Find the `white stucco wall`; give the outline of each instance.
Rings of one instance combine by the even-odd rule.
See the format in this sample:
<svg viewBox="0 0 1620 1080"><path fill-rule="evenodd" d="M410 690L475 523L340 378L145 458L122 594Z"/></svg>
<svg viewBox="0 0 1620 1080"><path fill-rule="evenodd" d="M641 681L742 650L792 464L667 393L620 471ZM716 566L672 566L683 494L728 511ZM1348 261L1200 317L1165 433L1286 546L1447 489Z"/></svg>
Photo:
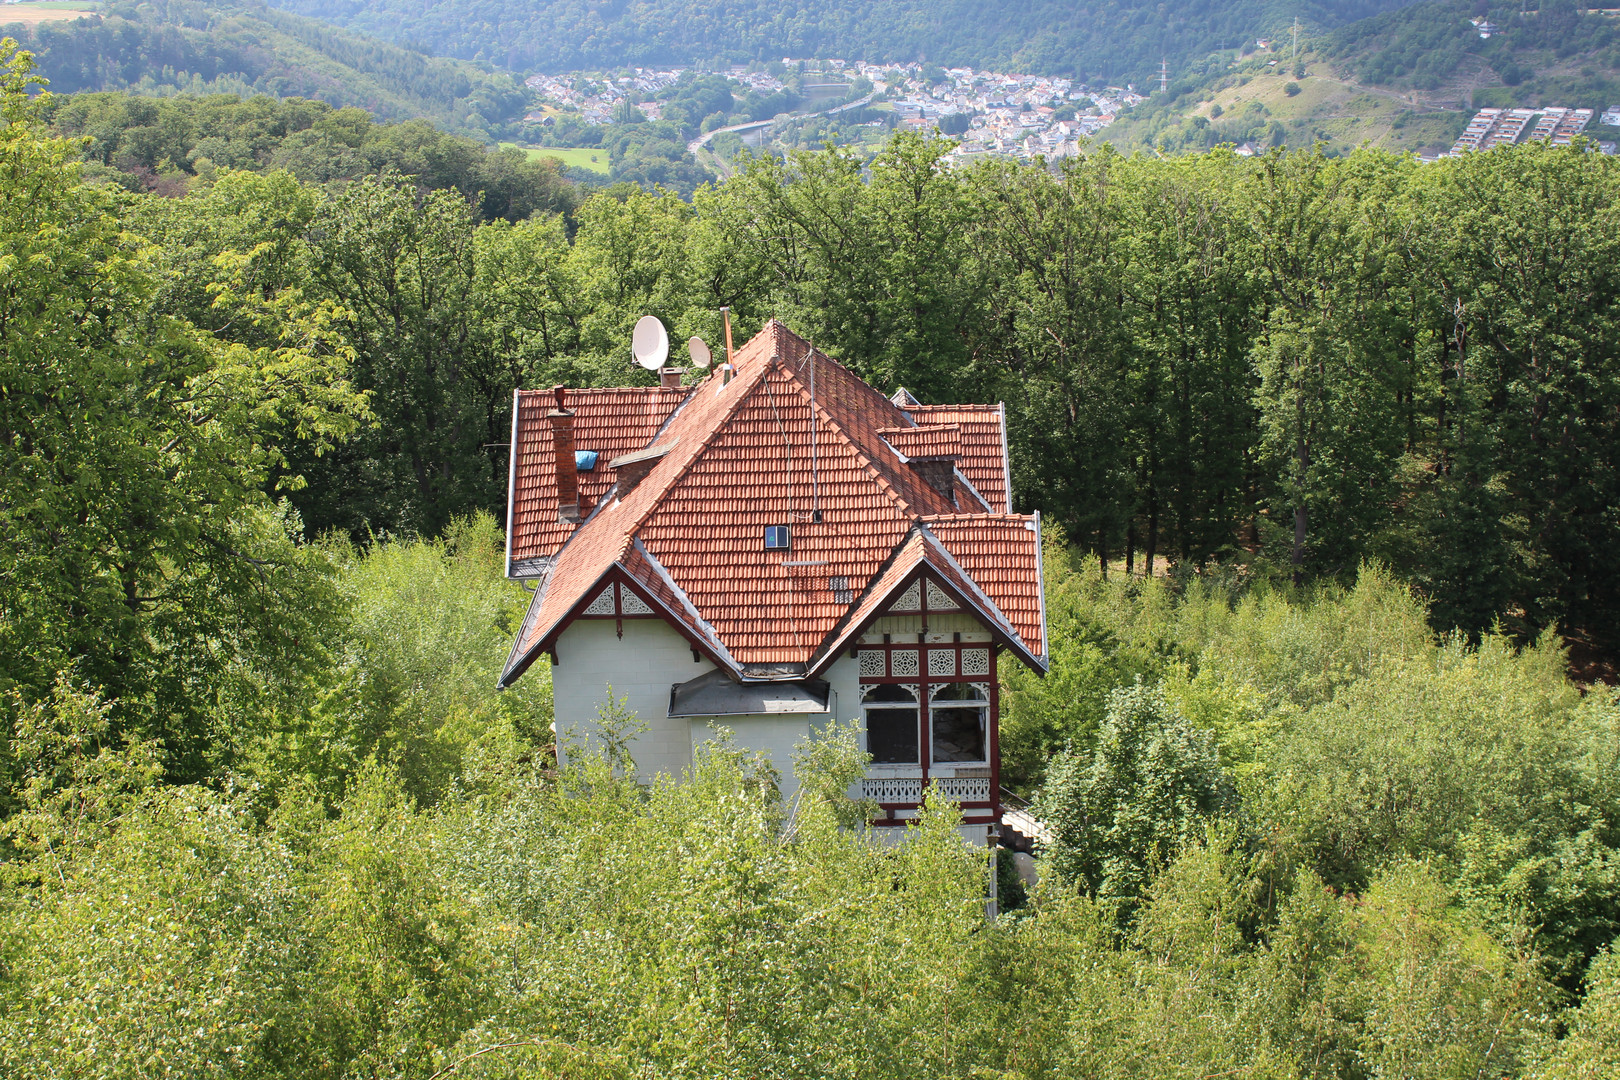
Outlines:
<svg viewBox="0 0 1620 1080"><path fill-rule="evenodd" d="M783 798L791 803L799 785L793 771L793 748L809 736L813 725L825 722L825 714L785 714L772 716L729 716L709 718L695 718L688 721L693 750L718 736L713 725L731 729L736 747L752 752L763 752L781 775Z"/></svg>
<svg viewBox="0 0 1620 1080"><path fill-rule="evenodd" d="M861 720L859 662L844 652L825 674L830 690L827 713L670 719L668 712L671 687L714 670L707 658L694 662L689 643L667 623L656 619L625 619L621 639L612 620L580 620L571 624L558 641L559 664L552 671L557 732L564 743L571 727L576 741L589 742L595 733L598 709L607 701L609 687L648 728L630 747L644 782L661 773L678 777L693 764L695 750L715 736L714 724L730 729L738 748L766 754L782 777L784 798L791 801L799 787L792 768L794 747L835 718L841 721ZM934 615L925 641L949 641L959 632L964 642L988 641L989 635L968 616ZM861 641L880 642L885 632L900 640L916 640L921 621L903 617L881 619ZM982 841L982 826L965 827ZM853 785L850 797L861 797L860 785ZM866 750L863 730L860 747Z"/></svg>
<svg viewBox="0 0 1620 1080"><path fill-rule="evenodd" d="M608 686L649 729L631 745L639 776L645 781L660 773L676 776L691 766L695 749L716 736L712 723L730 729L739 748L766 753L783 776L784 797L791 799L798 786L792 773L793 747L830 719L828 713L671 719L668 714L671 687L715 669L707 659L694 663L688 641L661 619L625 619L623 639L617 637L614 620L578 620L558 638L558 663L553 670L553 690L557 731L561 739L572 726L579 740L589 741L595 732L598 708L607 702ZM838 695L828 703L845 719L859 716L857 677L858 665L846 660L839 663Z"/></svg>
<svg viewBox="0 0 1620 1080"><path fill-rule="evenodd" d="M557 642L558 663L553 669L553 688L556 728L561 743L571 726L579 736L588 738L595 731L598 707L606 703L610 683L614 697L626 698L626 705L649 729L631 747L641 778L648 779L660 772L676 776L691 765L692 742L689 721L667 717L671 686L714 670L707 658L694 663L689 643L661 619L624 619L622 640L616 635L615 620L576 620L565 630Z"/></svg>

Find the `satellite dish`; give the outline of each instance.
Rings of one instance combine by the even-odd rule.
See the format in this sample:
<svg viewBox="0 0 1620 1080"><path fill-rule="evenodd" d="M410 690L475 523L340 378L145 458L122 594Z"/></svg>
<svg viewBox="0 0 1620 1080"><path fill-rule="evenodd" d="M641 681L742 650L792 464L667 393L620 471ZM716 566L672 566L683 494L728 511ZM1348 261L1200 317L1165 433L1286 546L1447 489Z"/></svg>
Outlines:
<svg viewBox="0 0 1620 1080"><path fill-rule="evenodd" d="M657 370L663 366L668 356L669 344L667 332L660 320L653 316L648 315L641 318L635 326L632 338L632 353L635 360L640 366L649 370Z"/></svg>
<svg viewBox="0 0 1620 1080"><path fill-rule="evenodd" d="M712 355L710 350L700 337L693 336L688 343L688 349L693 365L699 368L707 368L712 360Z"/></svg>

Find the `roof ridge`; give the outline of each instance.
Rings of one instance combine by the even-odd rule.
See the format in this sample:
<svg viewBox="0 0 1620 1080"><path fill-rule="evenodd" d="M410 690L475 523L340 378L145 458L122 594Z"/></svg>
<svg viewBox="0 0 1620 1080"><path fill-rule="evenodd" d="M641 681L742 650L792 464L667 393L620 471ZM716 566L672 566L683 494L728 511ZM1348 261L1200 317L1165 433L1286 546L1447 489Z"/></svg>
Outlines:
<svg viewBox="0 0 1620 1080"><path fill-rule="evenodd" d="M715 392L719 393L732 390L732 383L747 383L733 394L730 404L722 411L703 438L685 455L680 467L657 488L657 497L648 500L647 506L626 530L627 537L636 537L657 510L663 497L685 477L735 416L742 403L754 394L772 366L771 357L759 364L758 370L745 376L741 374L735 375L731 383L722 384ZM667 423L647 446L652 447L668 431Z"/></svg>
<svg viewBox="0 0 1620 1080"><path fill-rule="evenodd" d="M889 494L905 514L922 517L923 510L890 481L861 441L853 437L849 431L817 397L811 396L802 372L806 360L817 358L831 365L852 383L868 394L878 408L887 408L895 419L910 422L913 426L888 430L918 431L920 426L900 407L874 389L846 366L782 326L789 338L803 346L805 353L795 362L784 361L780 354L774 358L819 416L823 417L854 451L858 462L873 478L883 491ZM881 437L882 428L874 421L873 430ZM884 444L892 453L900 454L884 440Z"/></svg>
<svg viewBox="0 0 1620 1080"><path fill-rule="evenodd" d="M859 441L854 439L822 403L810 395L808 388L784 363L783 369L813 410L825 419L827 423L852 450L859 466L870 474L880 489L892 498L902 512L915 518L922 516L917 508L887 478Z"/></svg>

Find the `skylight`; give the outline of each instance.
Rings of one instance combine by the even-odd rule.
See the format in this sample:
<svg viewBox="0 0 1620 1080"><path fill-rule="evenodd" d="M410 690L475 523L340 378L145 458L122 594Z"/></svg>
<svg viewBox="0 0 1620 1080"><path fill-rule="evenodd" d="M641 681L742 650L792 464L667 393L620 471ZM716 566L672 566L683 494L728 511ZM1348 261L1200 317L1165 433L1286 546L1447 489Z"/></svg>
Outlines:
<svg viewBox="0 0 1620 1080"><path fill-rule="evenodd" d="M790 548L790 527L783 525L777 526L766 526L764 533L764 547L768 550L784 550Z"/></svg>

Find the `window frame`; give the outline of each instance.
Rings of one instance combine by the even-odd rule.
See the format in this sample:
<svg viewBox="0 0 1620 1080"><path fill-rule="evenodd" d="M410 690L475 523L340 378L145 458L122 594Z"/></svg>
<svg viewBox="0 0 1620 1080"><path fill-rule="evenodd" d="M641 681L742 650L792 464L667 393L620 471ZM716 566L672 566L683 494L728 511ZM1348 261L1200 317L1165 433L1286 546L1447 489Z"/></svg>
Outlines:
<svg viewBox="0 0 1620 1080"><path fill-rule="evenodd" d="M989 686L966 677L958 676L953 679L944 679L929 683L927 694L929 751L930 759L943 767L955 768L989 766L990 759L991 692ZM938 727L935 720L935 713L943 709L963 709L976 708L980 714L980 737L982 754L979 758L942 760L937 757ZM972 686L985 685L985 691L972 697L941 702L934 700L941 689L951 686Z"/></svg>
<svg viewBox="0 0 1620 1080"><path fill-rule="evenodd" d="M907 771L921 768L923 764L923 716L926 708L923 696L926 691L917 681L886 680L881 683L862 683L861 700L863 734L867 752L871 754L871 713L911 713L916 729L913 733L914 758L909 761L893 761L879 762L874 756L871 766L878 769ZM913 702L868 702L866 695L876 688L895 686L908 690L913 696Z"/></svg>

